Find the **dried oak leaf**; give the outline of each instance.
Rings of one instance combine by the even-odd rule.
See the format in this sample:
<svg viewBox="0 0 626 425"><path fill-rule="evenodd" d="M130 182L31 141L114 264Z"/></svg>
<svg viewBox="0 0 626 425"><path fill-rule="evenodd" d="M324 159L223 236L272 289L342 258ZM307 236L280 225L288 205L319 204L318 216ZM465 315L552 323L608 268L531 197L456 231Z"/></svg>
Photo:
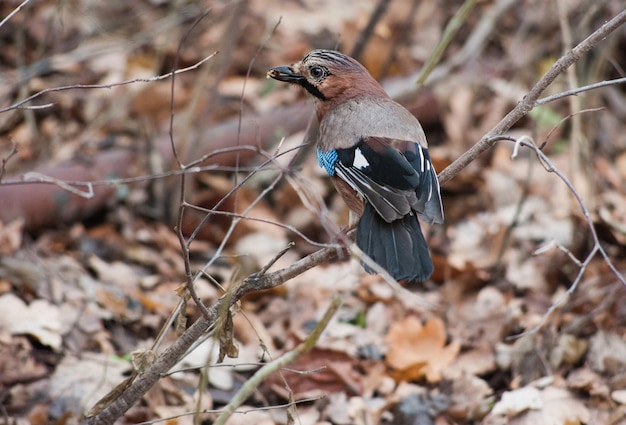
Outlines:
<svg viewBox="0 0 626 425"><path fill-rule="evenodd" d="M428 382L437 382L441 380L441 371L456 358L460 349L460 344L454 341L446 346L446 335L444 323L440 318L432 318L423 325L416 317L410 316L392 325L386 339L389 347L386 358L386 363L392 370L391 375L398 381L407 381L419 379L425 377Z"/></svg>
<svg viewBox="0 0 626 425"><path fill-rule="evenodd" d="M267 378L265 382L276 393L287 398L288 394L285 387L285 382L295 399L309 397L314 397L337 392L346 392L351 395L362 393L361 374L357 371L358 361L351 356L343 352L329 349L315 348L312 351L301 356L278 374L274 373Z"/></svg>
<svg viewBox="0 0 626 425"><path fill-rule="evenodd" d="M590 422L591 413L582 400L567 390L553 386L539 389L529 385L515 390L503 393L501 400L496 403L490 413L485 419L484 423L494 423L495 417L504 418L507 424L514 425L554 424L577 425Z"/></svg>

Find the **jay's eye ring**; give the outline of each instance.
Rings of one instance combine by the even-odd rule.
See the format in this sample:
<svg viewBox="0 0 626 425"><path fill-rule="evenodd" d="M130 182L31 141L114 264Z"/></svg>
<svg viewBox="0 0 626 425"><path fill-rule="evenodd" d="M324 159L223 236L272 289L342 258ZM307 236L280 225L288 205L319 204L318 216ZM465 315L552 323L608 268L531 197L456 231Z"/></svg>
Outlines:
<svg viewBox="0 0 626 425"><path fill-rule="evenodd" d="M309 69L310 75L315 79L319 79L326 75L326 72L324 68L320 66L311 66Z"/></svg>

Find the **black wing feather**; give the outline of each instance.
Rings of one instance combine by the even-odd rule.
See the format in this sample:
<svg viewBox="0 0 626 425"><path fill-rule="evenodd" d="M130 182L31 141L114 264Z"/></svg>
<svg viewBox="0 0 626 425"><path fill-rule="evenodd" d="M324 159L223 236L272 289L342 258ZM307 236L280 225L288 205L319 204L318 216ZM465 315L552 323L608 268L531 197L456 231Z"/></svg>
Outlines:
<svg viewBox="0 0 626 425"><path fill-rule="evenodd" d="M430 161L428 150L417 143L376 137L370 137L362 140L351 148L337 150L338 160L335 166L338 175L366 198L385 221L390 222L402 218L413 210L428 223L443 222L443 214L437 177Z"/></svg>

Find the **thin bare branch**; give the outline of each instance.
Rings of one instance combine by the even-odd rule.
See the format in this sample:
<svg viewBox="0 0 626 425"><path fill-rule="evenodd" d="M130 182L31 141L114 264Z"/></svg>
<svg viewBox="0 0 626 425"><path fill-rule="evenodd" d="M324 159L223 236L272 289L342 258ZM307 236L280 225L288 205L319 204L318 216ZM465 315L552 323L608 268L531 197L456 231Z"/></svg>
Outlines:
<svg viewBox="0 0 626 425"><path fill-rule="evenodd" d="M523 136L518 139L514 139L515 143L512 159L516 157L520 146L533 150L541 164L547 172L556 174L560 180L564 183L575 198L580 208L590 232L593 242L593 246L590 251L582 262L578 260L570 253L570 258L579 265L578 273L568 288L548 309L538 324L532 329L513 337L516 338L529 334L533 334L539 331L545 324L551 315L573 294L581 280L588 266L597 253L600 253L608 267L619 281L626 287L626 277L617 269L608 255L602 246L592 220L591 215L582 198L574 186L569 180L550 160L528 136ZM495 140L511 140L511 137L500 137ZM538 250L538 252L544 252L546 248Z"/></svg>
<svg viewBox="0 0 626 425"><path fill-rule="evenodd" d="M181 247L185 272L185 277L188 293L198 307L205 318L208 318L209 313L207 308L197 294L194 283L193 273L191 269L189 249L182 231L182 227L184 216L184 209L187 183L186 174L182 174L180 178L180 193L177 224L176 228L179 244ZM174 106L175 92L175 81L176 73L172 72L170 92L169 136L172 153L180 169L185 168L179 156L178 150L174 138L174 124L175 110ZM174 69L177 68L181 50L193 30L208 14L211 10L207 10L200 16L195 21L187 30L178 45L177 51L175 56Z"/></svg>
<svg viewBox="0 0 626 425"><path fill-rule="evenodd" d="M86 199L90 199L94 196L93 185L88 182L85 182L86 191L82 191L60 179L49 176L36 172L29 172L23 175L24 181L31 183L35 182L40 183L50 183L55 185L71 193L79 196Z"/></svg>
<svg viewBox="0 0 626 425"><path fill-rule="evenodd" d="M110 88L142 82L147 83L158 81L172 77L172 75L183 73L196 69L215 56L218 52L214 52L208 56L191 66L161 75L149 78L137 78L120 82L107 84L78 84L44 89L10 106L4 108L0 108L0 113L2 113L19 108L23 105L47 93L55 92L78 89L95 89ZM54 104L48 104L46 105L38 105L38 109L46 106L51 106Z"/></svg>
<svg viewBox="0 0 626 425"><path fill-rule="evenodd" d="M6 165L10 159L18 153L17 144L15 141L12 141L12 145L10 151L5 158L2 158L0 168L0 183L2 183L2 181L4 174L6 170Z"/></svg>
<svg viewBox="0 0 626 425"><path fill-rule="evenodd" d="M264 275L252 274L234 289L232 296L220 298L217 302L209 307L209 318L202 316L187 329L176 341L157 357L156 361L130 385L109 405L96 415L88 419L88 424L110 424L120 417L134 404L161 378L162 374L171 369L191 345L205 333L216 321L219 313L225 305L232 306L245 295L252 292L274 288L314 267L337 259L338 251L333 248L324 248L309 255L283 269Z"/></svg>
<svg viewBox="0 0 626 425"><path fill-rule="evenodd" d="M187 204L186 207L208 214L219 215L249 220L272 225L278 227L285 229L291 232L301 238L308 243L314 246L322 248L327 247L338 247L338 245L319 242L312 240L293 226L275 221L251 216L213 209L209 209L193 205Z"/></svg>
<svg viewBox="0 0 626 425"><path fill-rule="evenodd" d="M0 22L0 28L4 25L16 14L31 1L29 0L25 0L19 5Z"/></svg>
<svg viewBox="0 0 626 425"><path fill-rule="evenodd" d="M570 51L554 63L550 68L539 80L526 96L497 124L488 132L472 147L439 174L439 180L442 185L452 178L484 152L494 146L496 142L494 138L501 135L509 129L523 117L527 115L534 107L536 102L541 94L559 75L591 49L626 22L626 9L625 9L595 31Z"/></svg>
<svg viewBox="0 0 626 425"><path fill-rule="evenodd" d="M219 417L215 420L214 425L224 425L234 412L270 374L281 369L298 358L302 355L308 352L314 347L323 331L327 326L341 304L341 300L338 294L335 295L324 315L310 335L294 349L284 354L275 360L267 364L256 372L252 377L248 379L242 387L225 407Z"/></svg>
<svg viewBox="0 0 626 425"><path fill-rule="evenodd" d="M247 414L255 411L283 409L295 406L296 405L314 402L324 398L324 395L319 397L312 397L291 401L281 404L276 404L269 406L263 406L241 410L236 410L232 413L243 414ZM173 419L200 414L204 414L219 413L223 411L222 409L201 409L200 411L196 410L177 414L166 417L138 423L135 425L150 425L169 421Z"/></svg>
<svg viewBox="0 0 626 425"><path fill-rule="evenodd" d="M549 96L540 99L535 102L535 107L566 97L576 95L580 93L604 87L614 85L626 83L626 77L624 78L615 79L611 80L607 80L576 88L562 92Z"/></svg>
<svg viewBox="0 0 626 425"><path fill-rule="evenodd" d="M420 74L417 80L417 85L422 86L436 65L440 60L443 54L450 43L475 6L476 0L465 0L465 1L452 18L447 25L441 38L433 53L421 69Z"/></svg>
<svg viewBox="0 0 626 425"><path fill-rule="evenodd" d="M363 52L377 25L386 12L389 6L390 0L379 0L371 15L366 27L361 32L350 54L350 55L359 61Z"/></svg>

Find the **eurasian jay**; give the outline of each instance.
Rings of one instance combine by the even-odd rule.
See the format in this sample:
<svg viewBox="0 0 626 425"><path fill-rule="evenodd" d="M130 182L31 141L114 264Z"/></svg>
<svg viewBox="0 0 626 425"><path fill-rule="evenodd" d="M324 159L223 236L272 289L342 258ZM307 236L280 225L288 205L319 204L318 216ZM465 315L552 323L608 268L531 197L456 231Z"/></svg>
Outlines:
<svg viewBox="0 0 626 425"><path fill-rule="evenodd" d="M335 186L351 210L359 216L356 237L357 246L396 279L421 282L427 280L433 272L433 264L417 217L428 223L443 223L443 212L437 176L430 159L425 135L419 122L409 111L391 99L380 85L358 61L339 52L327 50L312 50L294 65L273 67L268 72L268 77L302 86L313 98L319 125L317 145L317 157L319 164L330 175ZM366 271L373 272L366 266Z"/></svg>

